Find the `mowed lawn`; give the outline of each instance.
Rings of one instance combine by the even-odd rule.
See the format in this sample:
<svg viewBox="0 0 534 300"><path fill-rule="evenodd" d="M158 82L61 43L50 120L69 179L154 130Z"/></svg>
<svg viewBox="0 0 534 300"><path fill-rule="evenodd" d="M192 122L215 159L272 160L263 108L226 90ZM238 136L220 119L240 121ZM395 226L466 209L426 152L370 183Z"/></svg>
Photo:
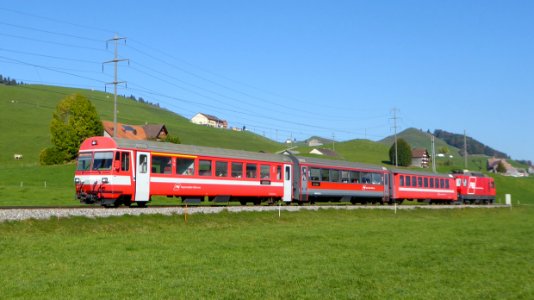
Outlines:
<svg viewBox="0 0 534 300"><path fill-rule="evenodd" d="M80 218L0 223L0 293L2 299L21 298L83 298L202 299L206 298L225 299L328 299L337 298L386 299L392 298L417 299L437 298L446 299L534 299L534 207L524 206L513 208L397 211L333 210L283 212L280 219L277 212L251 213L224 213L213 215L189 215L186 224L184 216L155 216L100 218L96 219Z"/></svg>

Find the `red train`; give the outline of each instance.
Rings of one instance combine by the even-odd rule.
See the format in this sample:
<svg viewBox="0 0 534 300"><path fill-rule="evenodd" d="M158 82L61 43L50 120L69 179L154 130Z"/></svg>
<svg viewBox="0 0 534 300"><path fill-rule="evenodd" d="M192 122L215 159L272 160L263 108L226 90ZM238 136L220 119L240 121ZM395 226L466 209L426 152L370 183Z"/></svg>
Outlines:
<svg viewBox="0 0 534 300"><path fill-rule="evenodd" d="M464 172L453 172L453 175L456 181L457 190L458 196L459 194L458 200L463 203L478 204L492 204L495 200L496 192L494 179L485 175L485 174L474 172L462 171Z"/></svg>
<svg viewBox="0 0 534 300"><path fill-rule="evenodd" d="M272 203L281 200L287 203L312 203L326 201L360 203L400 203L404 200L430 201L430 203L452 203L458 200L470 201L469 190L462 189L460 177L405 170L389 170L383 167L352 162L293 156L289 154L272 154L146 141L139 141L101 137L93 137L84 141L80 147L77 168L75 174L76 197L83 203L98 203L106 206L131 205L145 206L154 196L180 197L185 202L199 202L205 199L216 202L238 201L242 204L251 203L258 205L264 202ZM493 199L495 190L492 182ZM478 190L480 197L484 191Z"/></svg>

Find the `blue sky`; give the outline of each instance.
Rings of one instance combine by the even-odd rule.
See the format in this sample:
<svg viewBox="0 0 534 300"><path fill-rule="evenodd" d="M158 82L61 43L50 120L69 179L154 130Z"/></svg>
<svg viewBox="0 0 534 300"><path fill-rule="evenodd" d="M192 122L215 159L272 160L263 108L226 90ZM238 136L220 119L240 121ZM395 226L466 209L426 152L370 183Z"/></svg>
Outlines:
<svg viewBox="0 0 534 300"><path fill-rule="evenodd" d="M119 58L128 58L131 62L119 64L119 80L128 82L128 86L119 88L120 94L142 97L189 118L200 111L228 120L230 126L242 127L281 141L290 137L302 139L315 135L342 140L361 138L379 140L393 133L392 110L397 109L399 131L411 127L427 130L441 129L470 136L517 159L534 160L533 118L534 108L534 1L201 1L134 1L4 1L0 6L0 74L26 82L88 88L103 90L105 83L113 80L113 66L101 64L113 58L113 44L106 49L106 41L116 34L128 40L119 44Z"/></svg>

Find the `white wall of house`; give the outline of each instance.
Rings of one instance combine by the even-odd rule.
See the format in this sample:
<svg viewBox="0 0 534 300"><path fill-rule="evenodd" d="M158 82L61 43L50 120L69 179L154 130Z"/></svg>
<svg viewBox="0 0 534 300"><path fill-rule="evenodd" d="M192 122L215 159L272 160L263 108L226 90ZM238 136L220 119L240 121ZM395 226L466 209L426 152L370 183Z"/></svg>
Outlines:
<svg viewBox="0 0 534 300"><path fill-rule="evenodd" d="M195 124L204 125L208 125L209 123L209 119L205 116L202 114L199 113L197 114L191 118L191 122Z"/></svg>

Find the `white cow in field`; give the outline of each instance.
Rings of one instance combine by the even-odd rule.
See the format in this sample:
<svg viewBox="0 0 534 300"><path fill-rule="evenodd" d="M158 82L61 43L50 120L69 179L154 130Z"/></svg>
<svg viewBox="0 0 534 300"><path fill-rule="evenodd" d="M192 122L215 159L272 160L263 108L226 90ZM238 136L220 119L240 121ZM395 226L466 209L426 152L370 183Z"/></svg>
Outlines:
<svg viewBox="0 0 534 300"><path fill-rule="evenodd" d="M21 154L14 154L14 158L15 160L19 160L23 159L23 155Z"/></svg>

